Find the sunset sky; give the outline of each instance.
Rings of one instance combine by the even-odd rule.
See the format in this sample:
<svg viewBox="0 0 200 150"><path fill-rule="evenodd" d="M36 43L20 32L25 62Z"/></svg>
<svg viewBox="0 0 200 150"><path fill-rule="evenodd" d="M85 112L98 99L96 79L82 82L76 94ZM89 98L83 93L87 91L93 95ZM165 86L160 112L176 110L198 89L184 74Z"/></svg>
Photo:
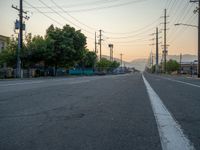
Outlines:
<svg viewBox="0 0 200 150"><path fill-rule="evenodd" d="M119 58L121 53L124 54L123 58L128 61L140 58L147 58L151 50L155 52L155 47L149 45L153 43L150 39L155 37L150 35L156 31L157 26L159 30L163 29L163 20L164 10L166 7L168 16L167 35L167 43L170 45L168 49L170 55L173 54L179 55L180 53L185 54L197 54L197 28L193 27L179 26L174 26L175 23L183 23L197 25L197 14L193 13L197 5L188 1L190 0L80 0L24 0L24 10L29 12L30 19L26 23L26 33L31 33L34 35L44 35L48 27L52 24L60 28L64 25L67 24L81 30L87 37L87 45L90 50L94 50L94 36L96 31L99 35L99 29L103 30L103 42L102 55L109 55L109 51L108 44L110 43L114 44L114 57ZM19 6L19 0L0 0L0 35L10 36L13 34L14 22L18 17L17 11L11 8L11 4ZM158 36L163 37L163 32ZM163 43L163 38L159 41ZM162 50L160 46L160 54Z"/></svg>

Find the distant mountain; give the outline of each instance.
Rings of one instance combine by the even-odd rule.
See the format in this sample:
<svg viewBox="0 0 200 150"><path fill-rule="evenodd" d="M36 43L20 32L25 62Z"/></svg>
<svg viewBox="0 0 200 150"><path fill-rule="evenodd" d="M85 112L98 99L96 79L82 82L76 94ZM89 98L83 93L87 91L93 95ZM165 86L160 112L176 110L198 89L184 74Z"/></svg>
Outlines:
<svg viewBox="0 0 200 150"><path fill-rule="evenodd" d="M138 70L143 71L144 70L147 63L147 59L143 58L141 59L136 59L130 62L127 62L127 66L129 67L133 67Z"/></svg>
<svg viewBox="0 0 200 150"><path fill-rule="evenodd" d="M102 55L102 58L106 58L106 59L110 60L110 56L104 55ZM121 62L121 60L117 58L113 58L115 61L120 62Z"/></svg>
<svg viewBox="0 0 200 150"><path fill-rule="evenodd" d="M182 62L191 62L195 60L197 60L197 56L196 55L184 54L186 55L182 55ZM166 58L171 59L178 61L179 63L180 59L180 55L167 55L169 56Z"/></svg>
<svg viewBox="0 0 200 150"><path fill-rule="evenodd" d="M126 61L124 61L122 62L126 65L125 66L129 67L133 67L138 70L143 71L145 68L146 62L147 64L147 59L136 59L130 62ZM103 58L110 59L110 57L105 55L102 55ZM116 58L113 59L119 62L122 61L120 59Z"/></svg>
<svg viewBox="0 0 200 150"><path fill-rule="evenodd" d="M147 63L147 59L143 58L139 59L135 59L130 62L124 61L123 61L127 67L133 67L141 71L143 71L144 70ZM197 60L197 56L196 55L184 54L186 55L182 55L182 62L191 62L195 60ZM178 63L180 60L180 55L168 55L167 57L168 61L170 59L176 60ZM102 57L107 59L111 59L109 58L111 57L103 55ZM120 62L120 59L116 58L113 59L117 61ZM155 60L154 61L155 63Z"/></svg>

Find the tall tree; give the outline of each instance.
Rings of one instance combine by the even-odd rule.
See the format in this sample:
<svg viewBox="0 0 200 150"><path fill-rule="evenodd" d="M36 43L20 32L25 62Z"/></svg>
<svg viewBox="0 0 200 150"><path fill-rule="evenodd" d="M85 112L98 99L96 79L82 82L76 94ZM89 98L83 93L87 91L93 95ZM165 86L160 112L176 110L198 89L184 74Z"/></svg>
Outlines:
<svg viewBox="0 0 200 150"><path fill-rule="evenodd" d="M72 66L82 59L84 55L84 53L86 46L86 38L84 34L82 34L80 30L76 31L75 28L68 26L70 25L65 25L62 29L56 28L52 25L47 29L46 38L47 42L48 40L48 54L50 58L49 59L51 60L51 64L55 64L54 65L57 70L57 67L68 67Z"/></svg>
<svg viewBox="0 0 200 150"><path fill-rule="evenodd" d="M15 68L16 66L15 67L16 61L16 56L17 44L17 40L13 38L12 38L8 41L8 45L0 54L0 64L1 66L6 63L7 65L7 66Z"/></svg>
<svg viewBox="0 0 200 150"><path fill-rule="evenodd" d="M95 52L92 52L88 50L86 50L84 55L83 60L82 62L84 67L87 68L94 68L97 62L97 56Z"/></svg>

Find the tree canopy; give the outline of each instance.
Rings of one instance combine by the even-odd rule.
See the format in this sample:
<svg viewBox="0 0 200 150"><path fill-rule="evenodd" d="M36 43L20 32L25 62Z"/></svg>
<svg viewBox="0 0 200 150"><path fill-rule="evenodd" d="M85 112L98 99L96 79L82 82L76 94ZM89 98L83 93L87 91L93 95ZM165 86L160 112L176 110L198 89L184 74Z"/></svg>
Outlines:
<svg viewBox="0 0 200 150"><path fill-rule="evenodd" d="M167 72L171 73L172 72L180 70L179 69L179 63L175 60L170 59L168 62L167 60L166 67Z"/></svg>
<svg viewBox="0 0 200 150"><path fill-rule="evenodd" d="M116 61L109 61L108 59L104 58L102 58L97 64L97 68L99 68L101 70L111 70L116 68L120 66L120 63Z"/></svg>
<svg viewBox="0 0 200 150"><path fill-rule="evenodd" d="M86 37L80 30L76 30L68 25L66 25L62 28L57 28L52 25L46 30L46 34L44 37L40 36L36 36L32 37L29 33L25 38L24 45L23 43L23 48L20 52L20 56L22 63L22 67L25 68L34 67L35 64L40 63L47 67L62 67L69 68L84 61L84 66L89 67L94 67L96 62L97 58L96 54L86 49ZM7 65L11 67L15 67L16 61L16 57L17 43L18 39L12 39L9 43L7 48L0 54L0 65L7 63Z"/></svg>

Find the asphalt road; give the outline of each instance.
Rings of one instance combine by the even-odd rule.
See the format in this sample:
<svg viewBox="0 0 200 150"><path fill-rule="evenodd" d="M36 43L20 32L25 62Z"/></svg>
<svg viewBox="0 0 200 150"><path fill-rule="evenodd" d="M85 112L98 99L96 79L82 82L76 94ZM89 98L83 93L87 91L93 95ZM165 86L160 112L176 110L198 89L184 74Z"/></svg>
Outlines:
<svg viewBox="0 0 200 150"><path fill-rule="evenodd" d="M172 114L181 127L184 133L190 140L194 145L194 147L198 150L200 149L200 79L196 79L181 77L159 76L157 75L145 74L146 79L147 79L152 87L162 100L164 104Z"/></svg>
<svg viewBox="0 0 200 150"><path fill-rule="evenodd" d="M137 73L125 75L88 77L26 80L0 81L0 149L5 150L97 150L165 150L162 141L162 136L158 127L158 121L155 116L146 86L143 80L142 74ZM200 84L200 80L151 75L145 73L144 76L163 102L166 107L171 113L180 126L184 134L188 138L195 149L200 149Z"/></svg>

